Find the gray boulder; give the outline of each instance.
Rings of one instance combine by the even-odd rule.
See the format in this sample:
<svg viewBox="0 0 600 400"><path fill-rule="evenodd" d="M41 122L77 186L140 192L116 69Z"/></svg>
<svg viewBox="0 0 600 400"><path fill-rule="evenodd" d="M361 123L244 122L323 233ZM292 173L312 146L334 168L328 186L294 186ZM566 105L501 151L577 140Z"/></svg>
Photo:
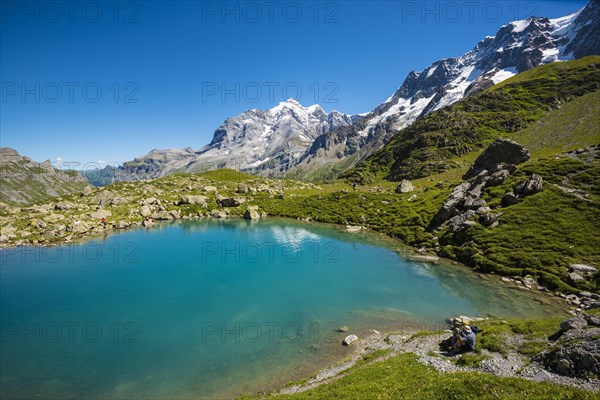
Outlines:
<svg viewBox="0 0 600 400"><path fill-rule="evenodd" d="M101 220L103 218L107 218L111 216L112 214L112 212L108 210L99 210L89 214L92 219L97 219Z"/></svg>
<svg viewBox="0 0 600 400"><path fill-rule="evenodd" d="M77 209L77 205L74 203L67 201L62 201L55 204L54 207L55 210L70 210Z"/></svg>
<svg viewBox="0 0 600 400"><path fill-rule="evenodd" d="M520 202L518 198L516 197L514 193L510 192L508 193L506 193L502 199L502 205L506 207L507 206L518 204Z"/></svg>
<svg viewBox="0 0 600 400"><path fill-rule="evenodd" d="M252 220L256 220L261 218L261 216L258 211L258 206L248 206L245 213L244 214L244 218L247 219Z"/></svg>
<svg viewBox="0 0 600 400"><path fill-rule="evenodd" d="M140 208L140 213L142 217L146 217L150 216L152 212L149 206L147 206L145 205Z"/></svg>
<svg viewBox="0 0 600 400"><path fill-rule="evenodd" d="M575 316L575 317L568 319L560 323L561 332L562 331L564 332L576 329L581 329L586 328L588 324L586 320L583 316Z"/></svg>
<svg viewBox="0 0 600 400"><path fill-rule="evenodd" d="M207 198L206 196L198 195L185 195L179 200L178 204L181 205L187 204L192 205L199 205L204 208L207 208Z"/></svg>
<svg viewBox="0 0 600 400"><path fill-rule="evenodd" d="M500 213L493 213L489 212L481 215L481 221L482 225L487 226L485 227L490 226L499 220L502 214Z"/></svg>
<svg viewBox="0 0 600 400"><path fill-rule="evenodd" d="M570 272L569 274L569 278L575 283L583 281L586 279L583 276L578 273L574 272Z"/></svg>
<svg viewBox="0 0 600 400"><path fill-rule="evenodd" d="M243 197L227 197L217 196L216 200L218 204L224 207L237 207L244 203L245 203L246 199Z"/></svg>
<svg viewBox="0 0 600 400"><path fill-rule="evenodd" d="M155 213L151 214L150 218L156 220L175 220L180 218L179 211L176 210L172 211L163 210Z"/></svg>
<svg viewBox="0 0 600 400"><path fill-rule="evenodd" d="M358 340L358 337L354 334L350 334L352 335L348 335L343 341L342 344L347 346L353 343Z"/></svg>
<svg viewBox="0 0 600 400"><path fill-rule="evenodd" d="M511 172L507 169L500 169L500 170L492 174L488 180L487 185L487 186L491 187L500 185L501 184L510 176Z"/></svg>
<svg viewBox="0 0 600 400"><path fill-rule="evenodd" d="M397 194L398 193L408 193L414 191L414 187L412 183L408 180L404 179L398 185L396 189Z"/></svg>
<svg viewBox="0 0 600 400"><path fill-rule="evenodd" d="M547 369L561 375L582 378L600 378L600 328L592 328L588 329L575 329L564 333L556 345L552 348L541 353L535 357L535 360L542 363Z"/></svg>
<svg viewBox="0 0 600 400"><path fill-rule="evenodd" d="M572 264L570 267L570 271L575 272L582 275L590 275L595 274L597 270L596 267L590 266L591 265L579 264Z"/></svg>
<svg viewBox="0 0 600 400"><path fill-rule="evenodd" d="M495 173L499 164L512 164L516 165L529 160L530 156L529 152L521 145L513 141L500 138L498 138L476 159L464 177L466 179L476 176L483 170L487 170L491 173Z"/></svg>
<svg viewBox="0 0 600 400"><path fill-rule="evenodd" d="M516 195L523 197L535 194L541 191L543 186L543 180L541 176L534 173L531 177L523 181L516 185L514 191Z"/></svg>
<svg viewBox="0 0 600 400"><path fill-rule="evenodd" d="M584 317L587 322L589 326L598 327L600 327L600 317L594 315L586 314L585 313Z"/></svg>

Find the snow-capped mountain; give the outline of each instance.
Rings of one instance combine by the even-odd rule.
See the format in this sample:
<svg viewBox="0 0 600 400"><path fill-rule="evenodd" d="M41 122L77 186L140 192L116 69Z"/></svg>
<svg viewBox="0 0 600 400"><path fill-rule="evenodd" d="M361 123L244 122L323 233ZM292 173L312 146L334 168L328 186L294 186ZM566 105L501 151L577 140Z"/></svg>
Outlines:
<svg viewBox="0 0 600 400"><path fill-rule="evenodd" d="M266 111L255 109L247 111L235 117L227 119L215 132L211 143L199 151L195 160L188 166L188 170L199 170L215 166L278 175L285 173L289 168L297 164L316 138L337 128L351 125L357 118L334 111L327 113L318 105L304 107L292 98Z"/></svg>
<svg viewBox="0 0 600 400"><path fill-rule="evenodd" d="M487 37L463 56L436 61L422 72L411 72L397 91L384 102L351 127L332 131L317 139L300 163L300 167L315 167L340 160L340 153L346 157L354 154L356 162L383 146L394 134L430 112L451 104L467 96L475 94L516 74L549 62L562 61L600 53L600 0L592 0L585 8L573 14L553 20L533 17L526 20L516 21L501 27L495 36Z"/></svg>
<svg viewBox="0 0 600 400"><path fill-rule="evenodd" d="M438 60L421 72L411 72L395 93L369 113L352 116L336 112L327 113L318 105L304 107L292 99L281 103L272 109L264 111L253 109L225 121L215 132L210 144L197 151L190 148L180 149L155 150L116 169L113 180L131 180L160 177L171 172L184 171L196 172L219 167L227 167L259 174L281 176L291 172L296 177L306 176L325 165L338 164L336 171L351 167L387 143L392 136L426 114L477 93L516 74L549 62L563 61L600 53L600 0L591 0L585 8L573 14L557 19L533 17L526 20L516 21L501 27L495 36L486 37L470 51L460 57Z"/></svg>
<svg viewBox="0 0 600 400"><path fill-rule="evenodd" d="M251 109L233 118L228 118L214 133L211 143L197 151L191 148L154 150L117 168L107 167L100 173L87 174L91 182L95 176L102 177L104 183L108 182L158 178L173 172L199 172L217 168L230 168L268 175L282 175L292 166L297 164L301 156L305 154L316 138L336 128L350 125L357 120L359 116L350 116L334 111L327 113L317 104L306 108L292 98L268 110Z"/></svg>

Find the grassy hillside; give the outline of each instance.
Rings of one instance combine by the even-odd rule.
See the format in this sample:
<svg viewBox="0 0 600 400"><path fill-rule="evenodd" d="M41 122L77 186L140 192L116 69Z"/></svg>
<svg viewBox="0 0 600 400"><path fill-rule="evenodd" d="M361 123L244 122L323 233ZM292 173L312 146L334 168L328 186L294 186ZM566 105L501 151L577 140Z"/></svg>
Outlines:
<svg viewBox="0 0 600 400"><path fill-rule="evenodd" d="M553 63L531 70L512 78L477 95L432 113L400 132L382 149L366 159L353 170L342 176L346 178L363 182L384 179L395 181L403 179L415 179L446 171L459 165L453 160L468 154L481 151L485 146L498 137L509 137L522 130L531 126L551 111L562 107L565 103L600 89L600 56L591 56L582 59L563 63Z"/></svg>

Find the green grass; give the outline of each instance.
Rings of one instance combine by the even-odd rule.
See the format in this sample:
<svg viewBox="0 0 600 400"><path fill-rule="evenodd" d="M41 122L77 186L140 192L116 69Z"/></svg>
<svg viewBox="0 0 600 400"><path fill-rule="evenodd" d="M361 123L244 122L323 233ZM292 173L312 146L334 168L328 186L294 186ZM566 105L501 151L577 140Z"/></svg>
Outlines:
<svg viewBox="0 0 600 400"><path fill-rule="evenodd" d="M569 265L575 263L588 263L597 266L600 262L600 238L595 235L590 235L600 223L597 195L594 194L600 186L592 181L589 185L571 181L568 185L574 188L585 188L591 195L587 201L566 193L551 184L555 182L562 182L564 175L582 173L599 174L598 162L587 164L553 159L529 163L521 168L524 173L514 176L501 186L487 190L484 197L491 206L498 204L506 191L512 190L512 185L533 172L541 174L546 183L542 192L524 199L520 204L500 209L502 215L498 228L484 228L481 224L459 234L446 233L440 242L449 246L446 251L465 263L485 272L493 272L505 275L533 275L542 284L552 290L558 290L567 293L578 293L579 289L597 290L592 282L581 284L574 288L575 283L570 281L568 274ZM463 243L470 243L468 255L463 247Z"/></svg>
<svg viewBox="0 0 600 400"><path fill-rule="evenodd" d="M392 350L390 349L379 349L374 351L366 353L367 354L362 355L362 357L358 359L355 365L356 366L367 364L377 359L384 357L392 352Z"/></svg>
<svg viewBox="0 0 600 400"><path fill-rule="evenodd" d="M380 362L353 368L349 374L332 383L301 393L277 396L282 399L423 399L491 399L504 398L537 399L559 398L564 399L594 399L596 394L572 388L545 382L541 383L515 378L503 378L488 374L473 372L460 372L449 374L444 374L436 371L432 368L419 363L414 354L406 353Z"/></svg>
<svg viewBox="0 0 600 400"><path fill-rule="evenodd" d="M548 341L528 341L519 346L517 350L520 354L531 357L536 355L540 353L544 350L549 347Z"/></svg>
<svg viewBox="0 0 600 400"><path fill-rule="evenodd" d="M484 331L477 335L477 350L485 349L489 351L499 353L506 357L510 349L508 344L507 337L514 334L523 335L525 341L522 345L515 349L521 354L530 356L537 354L549 346L548 338L560 329L560 322L566 318L562 316L534 319L522 319L500 320L495 319L478 322L478 327Z"/></svg>
<svg viewBox="0 0 600 400"><path fill-rule="evenodd" d="M362 182L372 182L383 178L395 181L421 178L459 167L453 160L473 152L479 151L496 138L502 136L515 136L517 132L529 127L552 111L577 98L600 89L600 56L591 56L583 59L565 63L554 63L536 68L469 98L431 113L395 135L383 148L369 157L352 170L341 176L345 178ZM585 125L594 127L597 118L587 117ZM571 114L578 114L581 110L571 107ZM527 134L532 137L535 131Z"/></svg>
<svg viewBox="0 0 600 400"><path fill-rule="evenodd" d="M584 95L567 103L559 109L549 113L525 129L506 135L507 138L515 140L526 147L530 152L534 160L543 157L548 157L554 154L568 151L579 148L583 148L600 142L600 90Z"/></svg>

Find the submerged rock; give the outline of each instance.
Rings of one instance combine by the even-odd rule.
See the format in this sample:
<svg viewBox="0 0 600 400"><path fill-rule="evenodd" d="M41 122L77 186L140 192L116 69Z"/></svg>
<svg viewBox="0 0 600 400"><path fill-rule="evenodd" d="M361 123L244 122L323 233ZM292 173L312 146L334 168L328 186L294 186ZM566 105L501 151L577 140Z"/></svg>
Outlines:
<svg viewBox="0 0 600 400"><path fill-rule="evenodd" d="M366 228L362 226L354 226L348 225L347 227L346 225L345 231L351 233L356 233L360 232Z"/></svg>
<svg viewBox="0 0 600 400"><path fill-rule="evenodd" d="M353 343L359 339L356 334L350 334L352 335L348 335L343 341L342 344L347 346Z"/></svg>

